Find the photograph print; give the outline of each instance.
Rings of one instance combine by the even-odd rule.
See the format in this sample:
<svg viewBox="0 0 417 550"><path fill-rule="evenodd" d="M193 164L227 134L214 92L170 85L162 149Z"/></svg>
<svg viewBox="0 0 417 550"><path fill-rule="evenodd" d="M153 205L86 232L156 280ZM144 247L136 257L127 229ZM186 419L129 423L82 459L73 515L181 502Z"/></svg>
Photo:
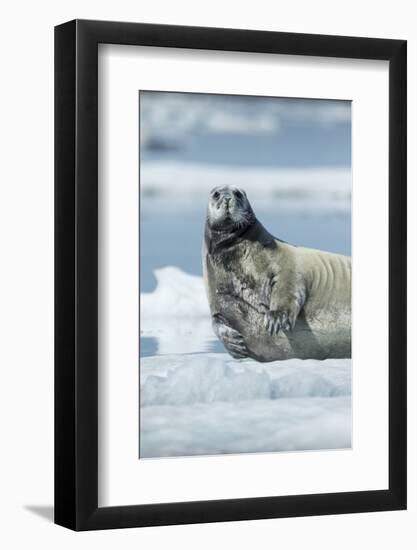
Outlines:
<svg viewBox="0 0 417 550"><path fill-rule="evenodd" d="M351 374L351 101L151 91L139 91L140 282L139 407L139 459L248 453L289 452L350 449L352 437Z"/></svg>

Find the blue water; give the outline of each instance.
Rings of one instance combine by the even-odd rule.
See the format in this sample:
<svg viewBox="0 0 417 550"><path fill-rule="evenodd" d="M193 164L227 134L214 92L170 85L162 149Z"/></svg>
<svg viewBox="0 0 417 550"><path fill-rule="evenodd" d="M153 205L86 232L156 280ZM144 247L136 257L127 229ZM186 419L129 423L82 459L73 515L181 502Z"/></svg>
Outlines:
<svg viewBox="0 0 417 550"><path fill-rule="evenodd" d="M142 161L174 160L182 162L229 165L297 168L327 166L351 166L351 105L349 101L315 100L307 99L217 95L207 94L188 94L140 92L140 109L141 131L157 139L147 147L144 139L141 149ZM223 114L228 117L243 117L252 122L261 114L273 123L271 131L257 133L230 131L213 131L207 123L215 114L219 118Z"/></svg>
<svg viewBox="0 0 417 550"><path fill-rule="evenodd" d="M143 161L171 160L186 161L208 164L215 163L226 165L274 167L292 168L328 166L349 166L351 159L350 125L344 129L339 126L324 129L319 132L315 132L309 127L289 127L286 131L270 135L264 135L256 136L256 144L254 136L242 135L233 136L233 147L229 135L197 133L177 150L167 151L162 152L149 150L143 152Z"/></svg>

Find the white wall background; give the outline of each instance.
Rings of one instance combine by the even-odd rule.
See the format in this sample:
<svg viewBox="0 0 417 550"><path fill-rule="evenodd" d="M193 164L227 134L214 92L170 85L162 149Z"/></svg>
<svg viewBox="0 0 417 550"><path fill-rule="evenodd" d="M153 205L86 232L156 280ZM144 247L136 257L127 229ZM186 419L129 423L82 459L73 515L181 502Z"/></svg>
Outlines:
<svg viewBox="0 0 417 550"><path fill-rule="evenodd" d="M89 548L93 545L102 548L182 548L267 547L338 549L350 549L371 543L374 548L415 548L417 537L417 421L417 384L416 292L417 268L416 163L417 27L413 2L405 0L389 1L352 0L345 2L326 0L287 2L211 0L205 3L188 0L137 2L125 0L40 0L33 2L15 0L4 5L1 11L1 78L0 125L1 139L0 188L1 259L0 306L1 339L0 428L0 544L7 549L31 547L48 549ZM244 522L225 524L167 527L76 534L52 524L53 474L53 110L53 25L75 18L246 28L299 32L401 38L408 40L409 142L409 340L409 511L399 512Z"/></svg>

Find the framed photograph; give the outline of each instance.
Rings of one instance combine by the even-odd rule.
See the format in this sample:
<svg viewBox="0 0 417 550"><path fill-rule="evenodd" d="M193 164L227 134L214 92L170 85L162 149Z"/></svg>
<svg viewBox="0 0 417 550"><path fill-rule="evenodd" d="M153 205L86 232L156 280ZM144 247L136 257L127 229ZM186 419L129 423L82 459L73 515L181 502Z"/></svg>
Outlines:
<svg viewBox="0 0 417 550"><path fill-rule="evenodd" d="M77 20L55 27L55 523L76 530L84 530L406 509L406 41L395 40Z"/></svg>

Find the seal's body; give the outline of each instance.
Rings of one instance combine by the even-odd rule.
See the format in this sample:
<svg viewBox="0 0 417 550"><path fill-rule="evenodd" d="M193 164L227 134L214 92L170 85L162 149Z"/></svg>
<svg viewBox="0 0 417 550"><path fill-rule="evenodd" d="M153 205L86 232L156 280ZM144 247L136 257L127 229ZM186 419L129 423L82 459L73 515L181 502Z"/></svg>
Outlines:
<svg viewBox="0 0 417 550"><path fill-rule="evenodd" d="M294 358L345 358L351 356L351 263L350 258L317 250L293 246L273 237L256 218L244 192L234 188L215 188L211 193L203 247L203 271L215 332L231 355L236 358L251 357L259 361L270 361Z"/></svg>

